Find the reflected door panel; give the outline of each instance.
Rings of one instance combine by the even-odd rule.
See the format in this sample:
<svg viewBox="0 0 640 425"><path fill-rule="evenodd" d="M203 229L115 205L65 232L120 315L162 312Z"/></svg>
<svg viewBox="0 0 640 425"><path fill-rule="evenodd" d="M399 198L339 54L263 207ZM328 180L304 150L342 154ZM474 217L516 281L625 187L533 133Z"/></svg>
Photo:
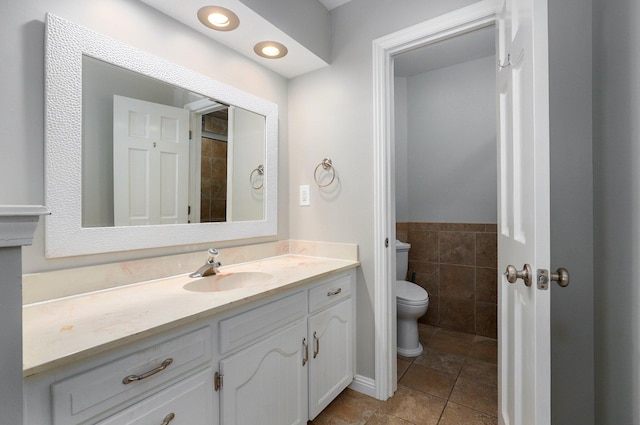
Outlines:
<svg viewBox="0 0 640 425"><path fill-rule="evenodd" d="M116 226L137 225L186 223L188 210L189 158L189 111L182 109L115 95L114 100L114 217Z"/></svg>

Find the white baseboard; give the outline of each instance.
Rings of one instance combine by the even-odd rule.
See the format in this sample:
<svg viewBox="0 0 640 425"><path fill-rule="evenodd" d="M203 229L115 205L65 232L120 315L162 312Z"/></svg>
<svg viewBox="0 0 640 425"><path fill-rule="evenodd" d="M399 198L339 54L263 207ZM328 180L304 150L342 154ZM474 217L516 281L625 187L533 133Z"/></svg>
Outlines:
<svg viewBox="0 0 640 425"><path fill-rule="evenodd" d="M375 380L361 375L356 375L349 387L353 390L364 394L374 398L376 397L376 389Z"/></svg>

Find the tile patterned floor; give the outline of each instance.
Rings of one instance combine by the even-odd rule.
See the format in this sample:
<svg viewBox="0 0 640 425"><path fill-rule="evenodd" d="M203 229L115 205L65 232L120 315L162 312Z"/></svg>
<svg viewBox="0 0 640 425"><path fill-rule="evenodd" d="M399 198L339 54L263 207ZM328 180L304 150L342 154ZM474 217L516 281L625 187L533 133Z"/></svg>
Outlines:
<svg viewBox="0 0 640 425"><path fill-rule="evenodd" d="M416 358L397 357L398 389L392 398L383 402L354 391L348 388L308 425L497 425L497 340L420 324L420 339L425 349L423 354Z"/></svg>

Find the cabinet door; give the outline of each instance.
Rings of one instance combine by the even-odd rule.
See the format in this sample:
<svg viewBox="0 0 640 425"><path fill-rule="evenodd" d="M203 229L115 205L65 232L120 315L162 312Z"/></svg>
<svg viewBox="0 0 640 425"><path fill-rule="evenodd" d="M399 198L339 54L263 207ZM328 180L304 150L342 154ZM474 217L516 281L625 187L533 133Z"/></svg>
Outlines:
<svg viewBox="0 0 640 425"><path fill-rule="evenodd" d="M352 300L348 299L332 307L310 317L308 323L310 343L309 396L309 418L313 419L343 390L351 383L354 375Z"/></svg>
<svg viewBox="0 0 640 425"><path fill-rule="evenodd" d="M225 359L220 362L220 373L224 376L220 396L221 423L228 425L290 425L307 423L307 366L303 364L306 355L303 340L306 344L306 322L300 322L267 339Z"/></svg>
<svg viewBox="0 0 640 425"><path fill-rule="evenodd" d="M213 425L213 371L209 368L171 386L164 390L99 423L98 425L159 425L163 424L178 425Z"/></svg>

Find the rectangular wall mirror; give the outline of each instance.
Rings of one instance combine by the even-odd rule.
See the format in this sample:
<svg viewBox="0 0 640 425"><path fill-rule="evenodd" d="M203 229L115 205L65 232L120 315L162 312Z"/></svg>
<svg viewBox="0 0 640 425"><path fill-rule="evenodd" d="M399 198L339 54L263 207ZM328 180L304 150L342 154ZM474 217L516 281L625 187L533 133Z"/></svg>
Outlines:
<svg viewBox="0 0 640 425"><path fill-rule="evenodd" d="M52 15L47 15L45 68L46 78L46 121L45 176L46 202L53 214L45 220L46 257L57 257L277 235L277 105Z"/></svg>

